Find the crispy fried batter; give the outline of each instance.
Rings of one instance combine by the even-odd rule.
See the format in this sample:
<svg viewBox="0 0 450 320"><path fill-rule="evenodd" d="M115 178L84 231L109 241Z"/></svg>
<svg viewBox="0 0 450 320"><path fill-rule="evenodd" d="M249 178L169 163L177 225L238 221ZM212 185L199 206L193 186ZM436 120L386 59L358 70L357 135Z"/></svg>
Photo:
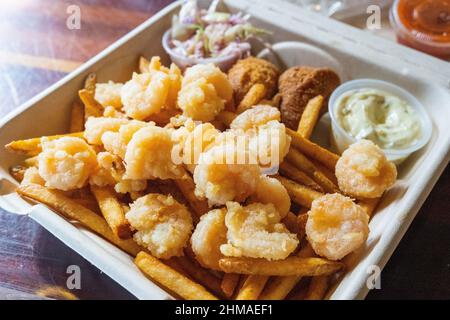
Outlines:
<svg viewBox="0 0 450 320"><path fill-rule="evenodd" d="M282 121L291 129L296 130L298 126L301 116L309 100L321 94L326 101L333 91L340 83L339 77L335 72L330 69L324 68L317 68L298 66L289 69L282 74L279 79L279 89L282 99L280 108L282 115Z"/></svg>
<svg viewBox="0 0 450 320"><path fill-rule="evenodd" d="M250 57L239 61L228 71L228 76L234 90L235 103L238 105L253 85L258 84L263 84L266 89L265 99L271 99L277 91L277 83L280 72L273 64L267 61L253 57Z"/></svg>

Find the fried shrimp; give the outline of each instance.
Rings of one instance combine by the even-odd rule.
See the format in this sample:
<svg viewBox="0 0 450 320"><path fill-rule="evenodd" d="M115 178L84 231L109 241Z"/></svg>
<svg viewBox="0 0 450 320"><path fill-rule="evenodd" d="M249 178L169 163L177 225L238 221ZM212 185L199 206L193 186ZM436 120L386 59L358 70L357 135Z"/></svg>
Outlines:
<svg viewBox="0 0 450 320"><path fill-rule="evenodd" d="M264 204L273 204L279 213L282 220L286 216L290 209L291 205L291 201L288 193L284 186L277 179L262 175L257 185L256 189L255 194L250 197L251 202L258 202Z"/></svg>
<svg viewBox="0 0 450 320"><path fill-rule="evenodd" d="M351 145L348 149L344 151L336 166L336 176L338 181L339 187L342 191L350 196L358 198L376 198L381 196L383 192L393 185L396 180L397 174L396 166L387 160L386 156L380 148L372 142L367 140L362 140Z"/></svg>
<svg viewBox="0 0 450 320"><path fill-rule="evenodd" d="M146 247L155 257L163 259L168 259L174 256L181 256L190 236L193 226L191 215L187 208L175 200L172 196L168 196L160 194L149 194L140 198L130 205L130 210L126 213L126 217L133 229L137 230L133 237L136 242Z"/></svg>
<svg viewBox="0 0 450 320"><path fill-rule="evenodd" d="M206 152L201 154L196 168L194 172L194 181L196 185L195 193L198 197L208 199L209 205L222 205L229 201L244 201L249 195L253 194L255 190L260 177L260 170L258 164L254 164L249 161L250 157L248 150L239 148L234 144L226 144L213 147Z"/></svg>
<svg viewBox="0 0 450 320"><path fill-rule="evenodd" d="M65 191L80 188L86 185L90 175L94 172L97 166L96 154L92 148L82 139L74 137L63 137L56 140L50 141L45 138L41 138L42 151L38 156L39 175L45 180L45 186Z"/></svg>
<svg viewBox="0 0 450 320"><path fill-rule="evenodd" d="M348 254L354 251L364 244L368 236L369 231L368 224L369 219L367 214L361 207L354 203L351 199L340 194L327 194L313 201L311 209L308 213L308 218L306 226L306 232L309 242L317 254L331 260L340 260Z"/></svg>
<svg viewBox="0 0 450 320"><path fill-rule="evenodd" d="M191 240L192 249L198 262L205 267L220 271L219 261L223 256L219 247L227 242L227 229L225 225L225 219L226 209L217 209L209 212L201 217L192 235Z"/></svg>
<svg viewBox="0 0 450 320"><path fill-rule="evenodd" d="M102 145L102 137L105 132L117 132L122 125L128 123L129 119L98 117L99 118L91 117L86 121L85 126L84 137L89 144L96 145Z"/></svg>
<svg viewBox="0 0 450 320"><path fill-rule="evenodd" d="M234 119L230 125L231 130L241 130L246 131L257 128L262 125L274 120L279 121L281 120L281 115L280 111L276 108L269 105L257 105L252 108L247 110L240 114Z"/></svg>
<svg viewBox="0 0 450 320"><path fill-rule="evenodd" d="M121 95L121 91L123 84L121 83L115 83L112 81L105 83L97 83L95 90L95 100L99 102L105 108L109 106L113 107L116 109L120 109L122 106Z"/></svg>
<svg viewBox="0 0 450 320"><path fill-rule="evenodd" d="M227 102L232 99L233 91L231 84L228 79L226 74L213 64L198 64L194 66L187 69L184 76L182 84L185 86L196 81L201 78L205 78L206 82L212 84L219 97Z"/></svg>
<svg viewBox="0 0 450 320"><path fill-rule="evenodd" d="M232 100L233 90L227 76L218 68L211 64L197 65L187 69L182 83L182 87L178 97L178 105L183 110L183 114L193 119L206 122L214 119L224 108L226 103Z"/></svg>
<svg viewBox="0 0 450 320"><path fill-rule="evenodd" d="M227 213L225 217L225 223L228 229L227 234L228 243L220 246L221 253L227 256L240 257L263 258L270 260L281 260L287 258L296 248L299 242L296 235L289 232L287 228L280 222L281 218L279 213L275 208L273 204L266 204L254 203L244 207L235 202L227 202Z"/></svg>
<svg viewBox="0 0 450 320"><path fill-rule="evenodd" d="M173 179L182 178L185 173L184 168L179 164L175 164L172 160L172 149L174 144L171 137L171 130L155 126L147 126L135 132L127 146L124 159L126 164L126 170L125 179Z"/></svg>
<svg viewBox="0 0 450 320"><path fill-rule="evenodd" d="M109 131L104 133L101 137L101 140L105 149L113 154L118 156L123 159L124 159L127 146L134 134L141 129L145 127L154 125L154 123L149 123L141 121L136 120L132 120L127 123L120 126L119 130L116 132Z"/></svg>

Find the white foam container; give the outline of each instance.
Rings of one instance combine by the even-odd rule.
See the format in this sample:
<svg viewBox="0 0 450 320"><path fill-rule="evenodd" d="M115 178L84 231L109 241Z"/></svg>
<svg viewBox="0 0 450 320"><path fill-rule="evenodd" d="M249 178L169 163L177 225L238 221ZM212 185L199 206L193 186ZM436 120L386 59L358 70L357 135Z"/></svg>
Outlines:
<svg viewBox="0 0 450 320"><path fill-rule="evenodd" d="M274 31L271 41L301 41L318 46L337 58L350 78L374 78L393 82L413 93L427 109L433 123L433 135L428 145L408 158L400 168L398 182L384 196L379 209L370 224L371 233L366 245L347 259L348 272L329 294L329 299L363 299L368 291L366 284L369 266L376 265L383 268L437 180L449 161L450 137L449 123L450 115L450 64L313 13L304 10L283 1L225 0L230 11L243 10L252 13L254 24ZM90 60L78 69L5 117L0 120L0 145L4 145L12 140L66 132L68 127L71 105L87 74L96 71L100 82L109 80L125 81L136 68L139 56L159 55L168 61L161 44L162 34L170 27L171 17L180 6L179 1L169 6ZM23 159L19 156L7 153L1 147L0 152L0 207L18 214L27 214L137 297L141 299L172 299L170 295L144 277L134 265L131 257L107 242L76 224L72 224L42 205L32 206L13 193L15 183L7 169Z"/></svg>

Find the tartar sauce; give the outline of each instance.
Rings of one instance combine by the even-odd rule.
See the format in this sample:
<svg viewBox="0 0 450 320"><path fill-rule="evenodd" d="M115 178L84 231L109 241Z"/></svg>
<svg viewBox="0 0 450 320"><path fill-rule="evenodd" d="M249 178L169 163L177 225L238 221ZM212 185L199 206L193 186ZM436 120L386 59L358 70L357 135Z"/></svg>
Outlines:
<svg viewBox="0 0 450 320"><path fill-rule="evenodd" d="M392 94L376 89L367 88L363 89L352 90L346 93L338 100L337 113L337 119L340 125L348 134L357 139L367 139L372 141L378 145L383 149L405 149L415 144L421 138L421 123L415 111L407 102Z"/></svg>

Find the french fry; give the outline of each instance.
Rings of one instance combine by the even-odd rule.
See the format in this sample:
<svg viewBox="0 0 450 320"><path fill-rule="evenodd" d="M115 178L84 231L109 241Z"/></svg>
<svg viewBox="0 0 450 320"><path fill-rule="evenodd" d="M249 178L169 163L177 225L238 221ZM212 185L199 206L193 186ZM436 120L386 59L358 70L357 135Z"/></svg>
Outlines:
<svg viewBox="0 0 450 320"><path fill-rule="evenodd" d="M181 297L188 300L217 300L217 298L209 292L202 286L200 284L196 283L147 253L143 252L139 252L135 259L135 264L148 276L153 280L172 291Z"/></svg>
<svg viewBox="0 0 450 320"><path fill-rule="evenodd" d="M287 154L286 159L297 168L307 174L328 193L334 193L339 192L338 187L330 180L305 156L300 152L294 148L291 148Z"/></svg>
<svg viewBox="0 0 450 320"><path fill-rule="evenodd" d="M232 297L240 279L240 275L239 274L229 273L225 273L221 282L221 287L222 291L227 298L231 298Z"/></svg>
<svg viewBox="0 0 450 320"><path fill-rule="evenodd" d="M293 202L305 207L311 208L312 202L319 197L323 196L323 193L313 190L305 186L299 184L291 180L281 176L275 177L281 182L288 192Z"/></svg>
<svg viewBox="0 0 450 320"><path fill-rule="evenodd" d="M328 289L329 276L319 276L317 277L313 277L309 285L307 293L304 299L307 300L322 300L326 293Z"/></svg>
<svg viewBox="0 0 450 320"><path fill-rule="evenodd" d="M297 234L299 241L301 241L305 238L306 234L306 225L308 217L308 214L306 213L301 213L295 218L297 218L297 222L298 228Z"/></svg>
<svg viewBox="0 0 450 320"><path fill-rule="evenodd" d="M103 216L111 229L116 236L122 239L128 239L132 238L132 231L129 223L125 216L123 209L121 204L116 197L114 192L109 187L103 187L91 186L91 190L98 203L100 209Z"/></svg>
<svg viewBox="0 0 450 320"><path fill-rule="evenodd" d="M318 120L323 104L323 96L319 95L309 101L304 110L300 119L300 120L297 132L302 136L307 139L309 139L311 135Z"/></svg>
<svg viewBox="0 0 450 320"><path fill-rule="evenodd" d="M214 276L207 270L202 267L185 256L181 257L176 257L182 269L194 280L218 296L223 295L221 287L221 280Z"/></svg>
<svg viewBox="0 0 450 320"><path fill-rule="evenodd" d="M79 101L75 101L72 106L70 124L70 129L69 129L71 133L79 132L84 130L84 124L85 120L84 115L84 108L83 106Z"/></svg>
<svg viewBox="0 0 450 320"><path fill-rule="evenodd" d="M335 262L320 258L309 258L289 257L284 260L279 260L271 261L263 259L247 258L236 258L223 258L219 260L219 265L222 270L227 273L235 273L251 275L272 276L314 276L331 274L341 269L344 265L339 262Z"/></svg>
<svg viewBox="0 0 450 320"><path fill-rule="evenodd" d="M32 157L31 157L24 160L24 162L25 166L30 167L36 166L37 168L38 164L38 157L36 156Z"/></svg>
<svg viewBox="0 0 450 320"><path fill-rule="evenodd" d="M310 158L315 159L323 164L328 168L334 172L336 164L339 159L339 156L324 148L306 139L296 132L288 128L286 128L287 133L291 136L292 140L292 146L296 148Z"/></svg>
<svg viewBox="0 0 450 320"><path fill-rule="evenodd" d="M284 161L280 166L279 170L282 175L288 178L317 191L322 192L324 191L320 185L319 185L311 178L305 173L290 163L286 161Z"/></svg>
<svg viewBox="0 0 450 320"><path fill-rule="evenodd" d="M79 204L73 200L65 196L60 192L56 190L51 190L36 184L30 184L28 185L19 186L16 191L21 195L42 203L55 210L67 218L79 221L83 225L103 237L123 250L133 256L136 256L138 252L143 251L142 247L132 240L123 240L117 237L112 231L104 219L90 210Z"/></svg>
<svg viewBox="0 0 450 320"><path fill-rule="evenodd" d="M257 300L269 278L268 276L250 275L246 278L246 279L238 294L237 295L236 300Z"/></svg>
<svg viewBox="0 0 450 320"><path fill-rule="evenodd" d="M293 233L298 233L299 229L298 227L299 227L297 220L297 216L291 212L289 212L283 219L282 221L289 231Z"/></svg>
<svg viewBox="0 0 450 320"><path fill-rule="evenodd" d="M150 62L149 60L142 56L140 56L139 60L139 64L138 68L140 73L144 73L149 72L149 68Z"/></svg>
<svg viewBox="0 0 450 320"><path fill-rule="evenodd" d="M86 89L83 89L78 92L80 98L84 105L84 115L85 121L90 117L101 117L103 114L103 106L95 100L94 96L91 92Z"/></svg>
<svg viewBox="0 0 450 320"><path fill-rule="evenodd" d="M310 158L310 160L317 168L320 171L331 181L335 184L334 185L338 186L338 182L335 173L326 167L321 163L315 160L311 160Z"/></svg>
<svg viewBox="0 0 450 320"><path fill-rule="evenodd" d="M13 141L6 145L5 147L8 151L24 155L31 157L38 155L42 151L41 142L42 137L33 138L24 140L19 140ZM83 132L77 132L75 133L48 136L45 137L50 140L55 140L64 137L76 137L83 138Z"/></svg>
<svg viewBox="0 0 450 320"><path fill-rule="evenodd" d="M14 165L16 166L12 166L9 170L10 175L18 182L20 182L22 181L24 177L25 171L28 168L22 165Z"/></svg>
<svg viewBox="0 0 450 320"><path fill-rule="evenodd" d="M358 205L362 207L367 213L370 218L372 218L373 215L381 199L382 198L375 198L371 199L363 199L359 201L358 200Z"/></svg>
<svg viewBox="0 0 450 320"><path fill-rule="evenodd" d="M232 112L227 111L223 111L217 115L216 120L220 121L228 128L233 121L237 116L237 114Z"/></svg>
<svg viewBox="0 0 450 320"><path fill-rule="evenodd" d="M195 188L195 184L190 176L185 179L176 179L175 182L181 191L188 202L190 206L195 212L198 218L209 211L209 207L206 200L201 200L196 197L194 192Z"/></svg>
<svg viewBox="0 0 450 320"><path fill-rule="evenodd" d="M90 73L86 78L84 84L84 89L89 92L92 96L95 96L96 85L97 81L97 77L95 73Z"/></svg>
<svg viewBox="0 0 450 320"><path fill-rule="evenodd" d="M237 113L239 114L252 107L258 104L265 96L267 91L264 85L262 84L254 84L249 90L237 107Z"/></svg>
<svg viewBox="0 0 450 320"><path fill-rule="evenodd" d="M271 282L267 285L260 297L261 300L281 300L285 298L297 284L301 280L302 276L288 276L286 277L274 277ZM314 254L312 247L308 244L298 252L297 256L300 258L305 258L312 257Z"/></svg>

